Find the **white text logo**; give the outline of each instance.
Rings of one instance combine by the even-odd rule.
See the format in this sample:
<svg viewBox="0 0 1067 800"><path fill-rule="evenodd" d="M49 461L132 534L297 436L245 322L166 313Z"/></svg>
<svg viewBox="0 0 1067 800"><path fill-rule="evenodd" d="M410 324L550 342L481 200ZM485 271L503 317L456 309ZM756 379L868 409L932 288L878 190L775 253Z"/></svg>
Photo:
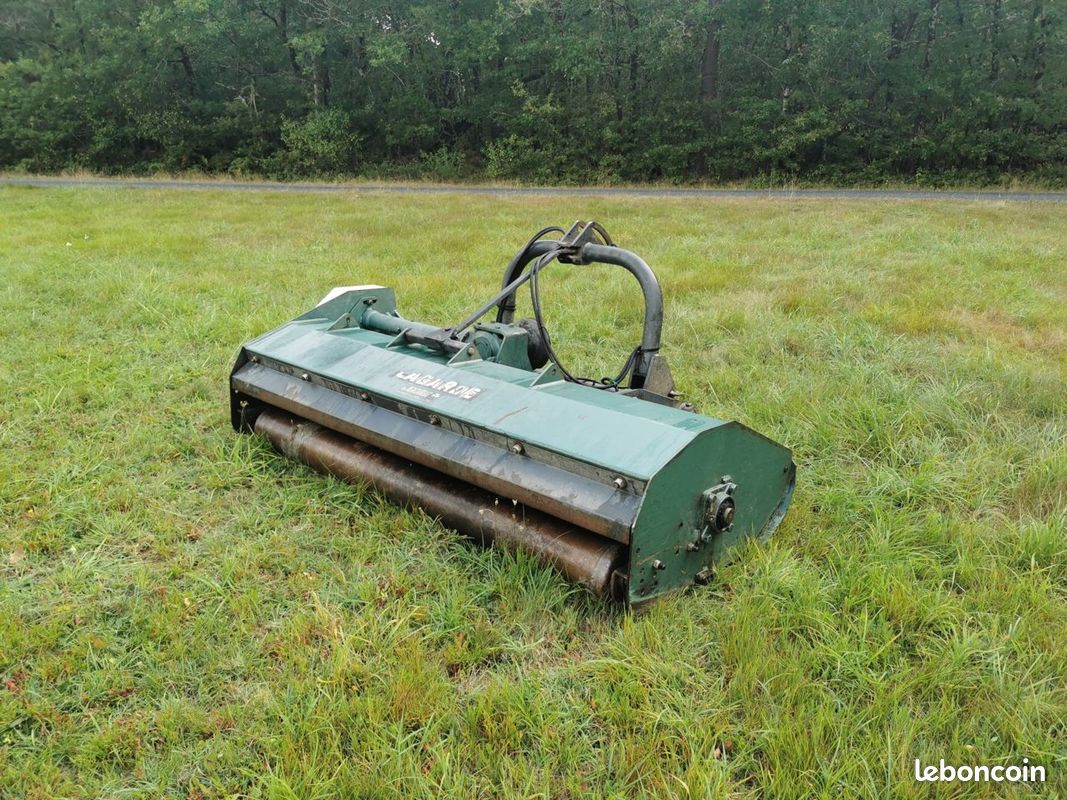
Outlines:
<svg viewBox="0 0 1067 800"><path fill-rule="evenodd" d="M1045 767L1038 765L1030 765L1028 759L1024 757L1022 765L992 765L964 765L958 766L947 764L941 759L938 766L930 765L923 767L917 757L914 762L914 776L916 781L923 782L991 782L1045 782Z"/></svg>
<svg viewBox="0 0 1067 800"><path fill-rule="evenodd" d="M394 377L411 383L424 388L427 392L409 392L422 397L431 398L445 394L457 397L464 400L470 400L474 398L481 392L481 388L468 386L452 380L444 380L427 373L400 371L395 373Z"/></svg>

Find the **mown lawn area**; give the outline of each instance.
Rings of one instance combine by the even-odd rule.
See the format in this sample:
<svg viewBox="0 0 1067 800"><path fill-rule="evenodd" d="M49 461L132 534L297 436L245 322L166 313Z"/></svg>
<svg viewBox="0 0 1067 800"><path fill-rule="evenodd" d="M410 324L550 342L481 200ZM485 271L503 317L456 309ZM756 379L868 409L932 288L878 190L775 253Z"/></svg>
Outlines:
<svg viewBox="0 0 1067 800"><path fill-rule="evenodd" d="M19 798L796 797L1062 796L1067 790L1067 204L424 196L0 187L0 797ZM294 464L229 427L226 379L239 344L309 309L334 284L393 284L406 317L443 324L456 321L495 289L510 254L539 226L594 217L657 270L666 293L665 347L682 390L703 412L740 421L793 448L800 472L791 512L771 542L747 547L704 588L666 599L639 616L592 598L526 558L475 549L428 518ZM610 374L637 338L640 294L622 271L551 268L542 281L558 351L585 374ZM913 759L929 764L1044 764L1050 781L1040 788L915 783Z"/></svg>

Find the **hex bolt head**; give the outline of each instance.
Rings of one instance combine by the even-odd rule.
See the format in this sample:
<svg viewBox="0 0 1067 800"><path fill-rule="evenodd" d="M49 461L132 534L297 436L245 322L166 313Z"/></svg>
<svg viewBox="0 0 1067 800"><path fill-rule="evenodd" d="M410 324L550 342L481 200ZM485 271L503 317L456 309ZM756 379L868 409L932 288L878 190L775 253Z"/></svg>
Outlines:
<svg viewBox="0 0 1067 800"><path fill-rule="evenodd" d="M666 568L666 564L662 561L657 559L653 561L652 566L655 570L662 570Z"/></svg>
<svg viewBox="0 0 1067 800"><path fill-rule="evenodd" d="M369 393L365 392L360 392L359 395L359 399L362 401L369 401L370 397Z"/></svg>
<svg viewBox="0 0 1067 800"><path fill-rule="evenodd" d="M429 418L429 424L436 426L441 426L441 420L439 416L435 414L431 414Z"/></svg>
<svg viewBox="0 0 1067 800"><path fill-rule="evenodd" d="M517 442L510 445L510 450L513 454L520 455L525 454L525 448L521 443Z"/></svg>
<svg viewBox="0 0 1067 800"><path fill-rule="evenodd" d="M309 381L310 377L309 373L305 372L300 375L301 379L305 381Z"/></svg>
<svg viewBox="0 0 1067 800"><path fill-rule="evenodd" d="M622 490L626 488L627 483L625 478L621 477L616 477L612 482L613 487L618 490Z"/></svg>

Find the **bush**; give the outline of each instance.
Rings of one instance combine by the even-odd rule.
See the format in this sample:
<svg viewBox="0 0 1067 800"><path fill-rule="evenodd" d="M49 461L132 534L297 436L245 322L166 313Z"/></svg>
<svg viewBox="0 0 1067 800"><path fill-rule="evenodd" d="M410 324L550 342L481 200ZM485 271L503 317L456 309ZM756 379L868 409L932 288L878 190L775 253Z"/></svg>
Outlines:
<svg viewBox="0 0 1067 800"><path fill-rule="evenodd" d="M512 134L505 138L492 141L485 147L486 173L492 179L531 179L539 177L544 168L544 163L534 143L529 139Z"/></svg>
<svg viewBox="0 0 1067 800"><path fill-rule="evenodd" d="M460 151L445 147L441 147L431 153L423 153L419 161L418 177L429 177L437 180L450 181L458 180L467 176L469 172L465 159Z"/></svg>
<svg viewBox="0 0 1067 800"><path fill-rule="evenodd" d="M275 171L284 176L329 176L343 174L352 174L356 171L363 138L352 129L351 119L347 113L339 109L315 110L301 120L283 119L281 126L283 149L275 158Z"/></svg>

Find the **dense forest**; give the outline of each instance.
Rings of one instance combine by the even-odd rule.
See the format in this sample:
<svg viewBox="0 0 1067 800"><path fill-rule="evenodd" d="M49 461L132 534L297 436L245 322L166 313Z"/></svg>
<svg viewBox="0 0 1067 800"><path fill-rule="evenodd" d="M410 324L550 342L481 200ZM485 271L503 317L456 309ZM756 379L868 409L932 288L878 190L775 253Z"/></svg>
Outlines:
<svg viewBox="0 0 1067 800"><path fill-rule="evenodd" d="M1020 176L1050 184L1067 184L1067 3L1046 0L326 0L0 0L0 168L35 171L81 168L105 172L202 171L288 178L350 175L452 179L484 177L535 182L744 180L753 181L987 183Z"/></svg>

